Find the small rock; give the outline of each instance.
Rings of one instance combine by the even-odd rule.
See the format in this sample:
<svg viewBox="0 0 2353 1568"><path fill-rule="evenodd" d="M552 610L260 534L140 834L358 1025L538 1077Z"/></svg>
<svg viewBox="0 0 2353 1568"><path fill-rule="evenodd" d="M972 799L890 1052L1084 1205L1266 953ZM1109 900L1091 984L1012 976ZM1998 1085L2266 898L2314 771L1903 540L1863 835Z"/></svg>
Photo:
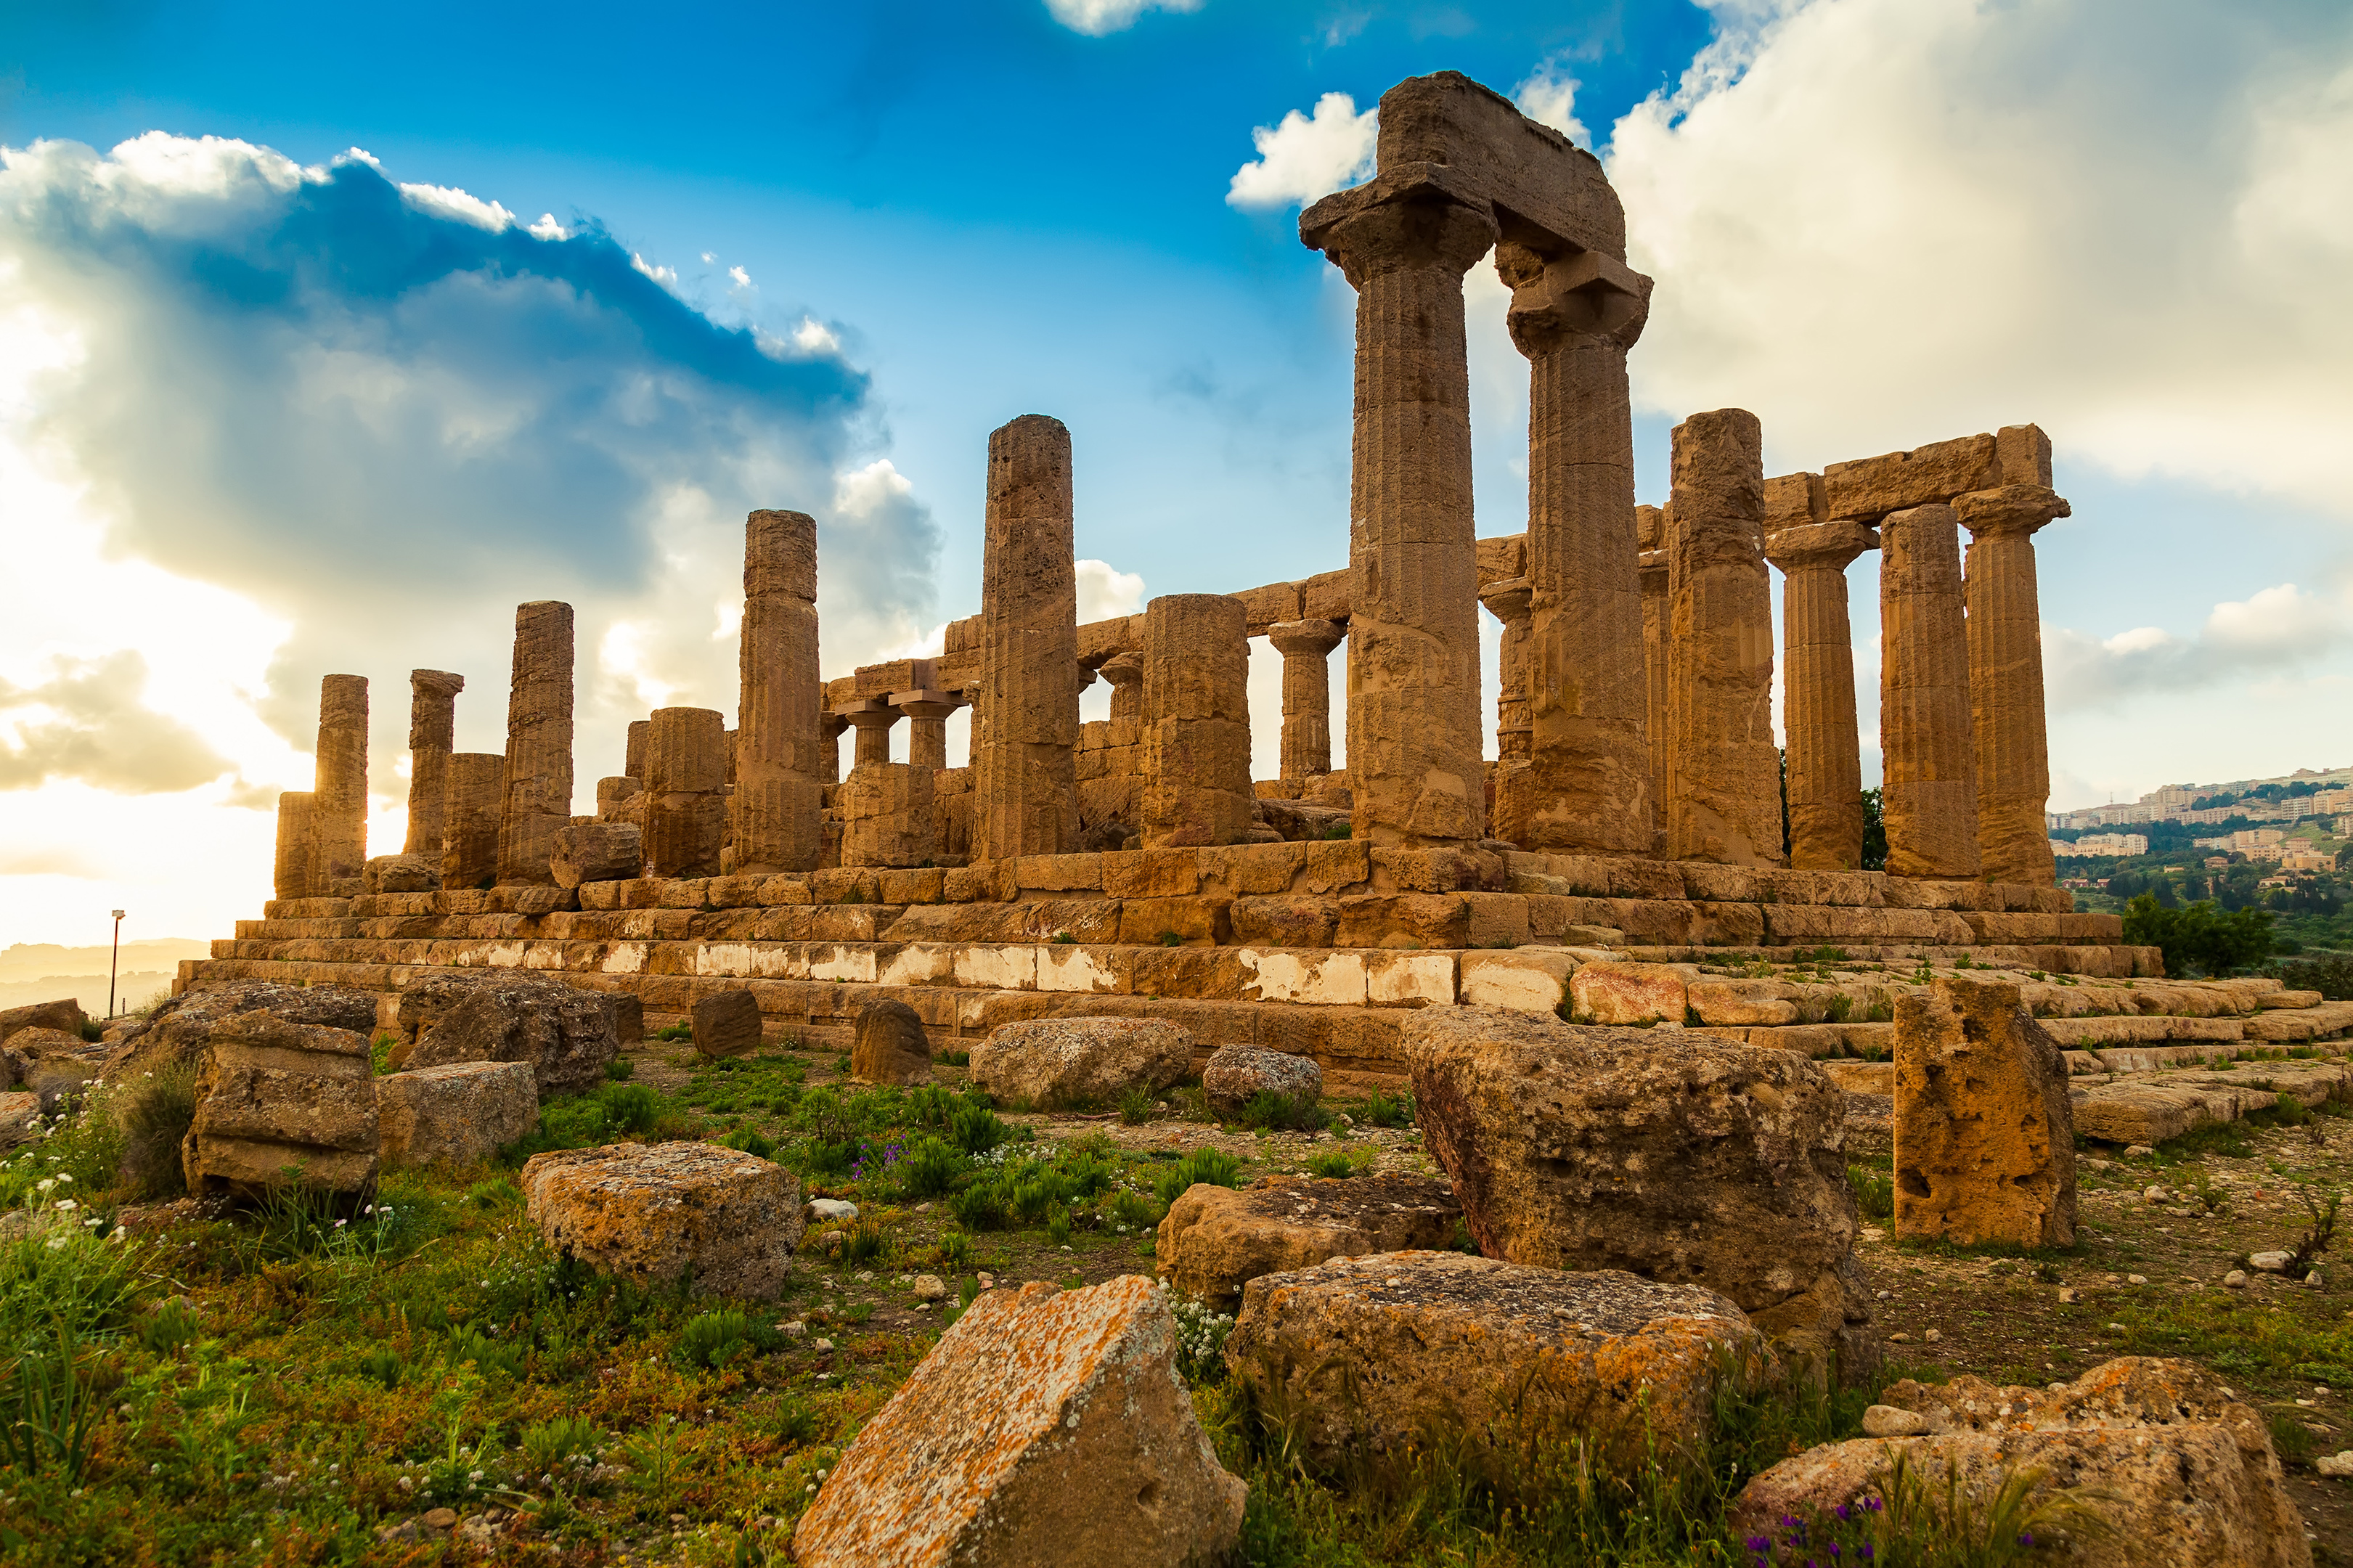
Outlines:
<svg viewBox="0 0 2353 1568"><path fill-rule="evenodd" d="M1933 1343L1940 1342L1942 1337L1940 1330L1932 1328L1926 1331L1922 1336L1924 1342Z"/></svg>
<svg viewBox="0 0 2353 1568"><path fill-rule="evenodd" d="M835 1348L834 1342L828 1338L820 1337L813 1341L811 1344L811 1350L820 1352L831 1352Z"/></svg>
<svg viewBox="0 0 2353 1568"><path fill-rule="evenodd" d="M1894 1343L1909 1343L1911 1340L1910 1333L1903 1331L1897 1331L1887 1336L1890 1342Z"/></svg>
<svg viewBox="0 0 2353 1568"><path fill-rule="evenodd" d="M454 1510L445 1507L438 1507L421 1516L421 1521L429 1528L438 1531L452 1530L459 1522L459 1517Z"/></svg>
<svg viewBox="0 0 2353 1568"><path fill-rule="evenodd" d="M2266 1251L2250 1255L2248 1263L2256 1270L2268 1273L2284 1273L2292 1255L2284 1251Z"/></svg>
<svg viewBox="0 0 2353 1568"><path fill-rule="evenodd" d="M2223 1275L2221 1282L2226 1289L2242 1289L2247 1286L2249 1277L2242 1269L2232 1268Z"/></svg>
<svg viewBox="0 0 2353 1568"><path fill-rule="evenodd" d="M2063 1304L2074 1304L2080 1300L2078 1289L2072 1287L2062 1287L2058 1292L2058 1300Z"/></svg>
<svg viewBox="0 0 2353 1568"><path fill-rule="evenodd" d="M2314 1460L2314 1468L2322 1476L2344 1478L2353 1476L2353 1450L2345 1450L2330 1456L2323 1456Z"/></svg>
<svg viewBox="0 0 2353 1568"><path fill-rule="evenodd" d="M811 1200L807 1205L807 1213L812 1220L821 1223L855 1221L860 1213L855 1204L845 1200L819 1198Z"/></svg>
<svg viewBox="0 0 2353 1568"><path fill-rule="evenodd" d="M2101 1159L2085 1159L2078 1162L2083 1167L2095 1172L2105 1172L2112 1168L2112 1162Z"/></svg>
<svg viewBox="0 0 2353 1568"><path fill-rule="evenodd" d="M776 1328L779 1331L792 1337L805 1337L807 1333L807 1325L805 1321L791 1321L776 1323Z"/></svg>
<svg viewBox="0 0 2353 1568"><path fill-rule="evenodd" d="M2163 1205L2167 1196L2166 1189L2160 1185L2150 1185L2145 1190L2143 1194L2145 1201L2152 1205Z"/></svg>
<svg viewBox="0 0 2353 1568"><path fill-rule="evenodd" d="M1868 1436L1883 1438L1917 1436L1928 1430L1928 1418L1913 1411L1883 1405L1872 1405L1863 1414L1863 1431Z"/></svg>
<svg viewBox="0 0 2353 1568"><path fill-rule="evenodd" d="M2147 1277L2136 1273L2126 1275L2126 1282L2133 1285L2145 1285L2149 1282Z"/></svg>
<svg viewBox="0 0 2353 1568"><path fill-rule="evenodd" d="M2154 1156L2154 1148L2146 1144L2134 1143L2125 1147L2124 1155L2127 1158L2139 1158Z"/></svg>
<svg viewBox="0 0 2353 1568"><path fill-rule="evenodd" d="M919 1300L928 1303L943 1300L949 1294L946 1285L937 1275L924 1274L915 1278L913 1283L913 1291Z"/></svg>
<svg viewBox="0 0 2353 1568"><path fill-rule="evenodd" d="M2325 1282L2324 1276L2317 1268L2308 1273L2303 1282L2306 1286L2315 1289L2324 1288Z"/></svg>

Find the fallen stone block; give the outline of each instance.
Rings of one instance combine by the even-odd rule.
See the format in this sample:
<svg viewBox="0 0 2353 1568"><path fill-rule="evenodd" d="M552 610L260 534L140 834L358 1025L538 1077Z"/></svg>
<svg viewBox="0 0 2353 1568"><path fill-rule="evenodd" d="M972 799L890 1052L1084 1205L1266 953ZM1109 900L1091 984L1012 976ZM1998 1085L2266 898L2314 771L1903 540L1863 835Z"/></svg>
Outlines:
<svg viewBox="0 0 2353 1568"><path fill-rule="evenodd" d="M1360 1458L1396 1464L1411 1449L1438 1453L1504 1489L1543 1474L1541 1462L1572 1439L1590 1443L1601 1466L1633 1465L1698 1448L1707 1436L1716 1383L1726 1368L1759 1372L1765 1360L1761 1337L1732 1300L1700 1285L1662 1285L1620 1271L1569 1272L1437 1251L1409 1251L1344 1259L1250 1279L1226 1353L1230 1370L1269 1409L1284 1412L1310 1465L1331 1472Z"/></svg>
<svg viewBox="0 0 2353 1568"><path fill-rule="evenodd" d="M575 824L556 831L552 841L550 872L557 887L575 889L592 884L632 880L641 876L644 859L641 827L636 823L600 822L589 824Z"/></svg>
<svg viewBox="0 0 2353 1568"><path fill-rule="evenodd" d="M968 1069L973 1080L1001 1100L1026 1100L1041 1109L1113 1103L1133 1088L1156 1093L1182 1079L1190 1070L1194 1039L1187 1030L1160 1020L1144 1018L1069 1017L1015 1022L999 1026L972 1047Z"/></svg>
<svg viewBox="0 0 2353 1568"><path fill-rule="evenodd" d="M202 1055L195 1087L195 1110L181 1151L186 1187L195 1197L221 1193L253 1199L290 1184L349 1197L371 1190L378 1170L379 1126L367 1037L353 1031L290 1022L259 1011L229 1017L216 1024Z"/></svg>
<svg viewBox="0 0 2353 1568"><path fill-rule="evenodd" d="M494 1155L499 1147L522 1138L538 1125L538 1098L528 1062L458 1062L376 1077L375 1083L380 1134L380 1158L384 1168L436 1163L466 1166Z"/></svg>
<svg viewBox="0 0 2353 1568"><path fill-rule="evenodd" d="M1583 1027L1508 1010L1458 1007L1415 1012L1403 1026L1419 1118L1430 1154L1450 1175L1472 1234L1486 1256L1525 1265L1577 1270L1622 1268L1665 1283L1703 1283L1735 1300L1778 1344L1849 1380L1863 1377L1876 1362L1862 1277L1851 1252L1859 1220L1844 1173L1842 1093L1822 1071L1796 1053L1753 1049L1692 1032Z"/></svg>
<svg viewBox="0 0 2353 1568"><path fill-rule="evenodd" d="M574 989L560 979L510 971L427 976L401 994L400 1022L414 1042L399 1064L407 1068L479 1061L523 1061L531 1064L541 1100L580 1091L603 1081L605 1066L619 1053L613 999L607 994Z"/></svg>
<svg viewBox="0 0 2353 1568"><path fill-rule="evenodd" d="M47 1029L78 1037L87 1018L76 999L67 998L0 1010L0 1042L4 1042L19 1031L31 1028Z"/></svg>
<svg viewBox="0 0 2353 1568"><path fill-rule="evenodd" d="M932 1083L934 1076L930 1046L920 1016L905 1002L886 998L868 1003L859 1013L850 1057L850 1076L860 1082L908 1086Z"/></svg>
<svg viewBox="0 0 2353 1568"><path fill-rule="evenodd" d="M18 1030L9 1037L0 1067L9 1080L6 1087L20 1087L37 1095L45 1114L55 1116L63 1100L78 1094L103 1075L112 1049L101 1042L86 1042L79 1034L36 1026Z"/></svg>
<svg viewBox="0 0 2353 1568"><path fill-rule="evenodd" d="M1899 1237L1950 1239L1965 1246L2000 1240L2031 1248L2073 1246L2076 1215L2073 1128L2067 1070L2056 1044L2023 1009L2017 985L1955 977L1936 979L1929 995L1908 994L1897 999L1894 1111L1894 1229Z"/></svg>
<svg viewBox="0 0 2353 1568"><path fill-rule="evenodd" d="M362 889L364 895L435 891L441 887L441 867L438 857L405 854L373 858L364 863L362 877Z"/></svg>
<svg viewBox="0 0 2353 1568"><path fill-rule="evenodd" d="M121 1037L107 1064L107 1077L120 1080L179 1063L195 1061L217 1025L228 1017L260 1011L293 1024L322 1026L372 1036L377 1023L379 997L375 994L343 985L301 985L246 981L190 990L163 1002L148 1018Z"/></svg>
<svg viewBox="0 0 2353 1568"><path fill-rule="evenodd" d="M1180 1294L1230 1310L1239 1303L1245 1284L1261 1275L1307 1268L1333 1258L1414 1250L1440 1250L1451 1246L1462 1215L1445 1184L1432 1179L1388 1174L1334 1179L1271 1175L1243 1190L1198 1183L1178 1197L1158 1227L1155 1253L1161 1275Z"/></svg>
<svg viewBox="0 0 2353 1568"><path fill-rule="evenodd" d="M1176 1568L1227 1560L1237 1542L1248 1489L1219 1465L1175 1368L1177 1326L1160 1289L1141 1277L1067 1292L1041 1283L985 1292L953 1325L839 1460L792 1534L793 1558L805 1568L932 1568L949 1564L1116 1563L1124 1568Z"/></svg>
<svg viewBox="0 0 2353 1568"><path fill-rule="evenodd" d="M2092 1504L2116 1531L2107 1540L2078 1535L2067 1561L2099 1568L2302 1568L2312 1561L2304 1524L2288 1491L2262 1414L2234 1400L2216 1381L2186 1362L2127 1357L2105 1363L2074 1382L2046 1388L1999 1387L1968 1374L1935 1386L1902 1380L1880 1394L1884 1406L1917 1416L1917 1430L1818 1447L1778 1465L1749 1481L1733 1508L1733 1534L1778 1535L1781 1518L1824 1514L1883 1492L1893 1458L1901 1454L1934 1500L1942 1497L1948 1473L1969 1493L1982 1499L2005 1479L2033 1470L2035 1498L2066 1488L2087 1488L2099 1494Z"/></svg>
<svg viewBox="0 0 2353 1568"><path fill-rule="evenodd" d="M715 1144L675 1141L651 1145L630 1143L538 1154L526 1163L521 1176L528 1215L550 1247L604 1273L661 1287L683 1281L692 1293L769 1300L781 1293L804 1226L799 1183L793 1173L772 1162Z"/></svg>
<svg viewBox="0 0 2353 1568"><path fill-rule="evenodd" d="M716 992L695 1000L691 1016L693 1044L699 1053L709 1059L755 1054L762 1042L762 1016L758 1002L750 991L738 989Z"/></svg>
<svg viewBox="0 0 2353 1568"><path fill-rule="evenodd" d="M1323 1091L1323 1071L1312 1058L1247 1045L1222 1046L1211 1055L1202 1072L1202 1088L1212 1107L1225 1113L1238 1113L1261 1093L1271 1093L1290 1100L1319 1100Z"/></svg>

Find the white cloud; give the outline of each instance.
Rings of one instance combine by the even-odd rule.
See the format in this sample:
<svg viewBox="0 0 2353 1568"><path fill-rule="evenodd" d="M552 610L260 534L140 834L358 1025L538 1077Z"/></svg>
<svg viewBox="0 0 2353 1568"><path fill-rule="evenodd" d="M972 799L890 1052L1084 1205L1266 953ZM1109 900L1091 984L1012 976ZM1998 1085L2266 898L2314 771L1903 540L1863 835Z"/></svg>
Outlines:
<svg viewBox="0 0 2353 1568"><path fill-rule="evenodd" d="M2053 715L2111 709L2137 695L2171 696L2220 682L2285 671L2311 663L2353 639L2353 604L2283 584L2253 593L2247 600L2217 604L2196 636L2185 637L2154 626L2133 628L2104 638L2066 628L2044 627L2043 640L2049 709Z"/></svg>
<svg viewBox="0 0 2353 1568"><path fill-rule="evenodd" d="M2353 417L2353 294L2341 286L2353 259L2353 37L2327 7L2236 13L2228 27L2193 8L2151 8L2126 26L2093 0L1802 0L1789 5L1715 5L1721 34L1682 79L1617 122L1607 159L1628 211L1632 264L1659 279L1648 329L1631 364L1640 405L1669 416L1732 403L1760 414L1775 464L1810 467L2025 419L2041 423L2065 453L2131 478L2161 475L2226 489L2267 489L2341 516L2353 515L2339 454Z"/></svg>
<svg viewBox="0 0 2353 1568"><path fill-rule="evenodd" d="M751 281L747 270L739 265L728 268L728 275L736 287L747 289L751 287Z"/></svg>
<svg viewBox="0 0 2353 1568"><path fill-rule="evenodd" d="M1547 62L1515 87L1512 96L1523 113L1531 119L1562 132L1580 147L1591 148L1589 131L1574 113L1575 96L1581 84L1577 79L1561 74L1554 62Z"/></svg>
<svg viewBox="0 0 2353 1568"><path fill-rule="evenodd" d="M422 211L470 224L491 233L501 232L516 223L515 216L495 201L485 202L461 189L422 184L403 184L397 186L404 199Z"/></svg>
<svg viewBox="0 0 2353 1568"><path fill-rule="evenodd" d="M1047 7L1053 19L1074 31L1092 37L1103 37L1130 27L1145 11L1159 10L1176 13L1189 13L1198 10L1204 0L1046 0Z"/></svg>
<svg viewBox="0 0 2353 1568"><path fill-rule="evenodd" d="M664 288L675 291L679 282L679 273L673 268L646 262L638 254L632 252L629 259L632 268Z"/></svg>
<svg viewBox="0 0 2353 1568"><path fill-rule="evenodd" d="M1134 614L1144 606L1145 578L1139 574L1119 572L1103 561L1082 558L1076 561L1077 619L1082 624Z"/></svg>
<svg viewBox="0 0 2353 1568"><path fill-rule="evenodd" d="M792 342L803 352L813 354L836 354L841 350L838 335L825 325L812 318L805 318L793 334Z"/></svg>
<svg viewBox="0 0 2353 1568"><path fill-rule="evenodd" d="M570 231L558 222L551 213L542 215L541 218L530 226L526 231L534 237L544 241L558 242L570 237Z"/></svg>
<svg viewBox="0 0 2353 1568"><path fill-rule="evenodd" d="M1274 208L1305 204L1366 178L1373 168L1377 133L1377 106L1358 113L1350 94L1331 91L1323 95L1308 116L1290 110L1276 127L1255 127L1250 134L1261 157L1241 166L1232 177L1226 201L1236 208Z"/></svg>

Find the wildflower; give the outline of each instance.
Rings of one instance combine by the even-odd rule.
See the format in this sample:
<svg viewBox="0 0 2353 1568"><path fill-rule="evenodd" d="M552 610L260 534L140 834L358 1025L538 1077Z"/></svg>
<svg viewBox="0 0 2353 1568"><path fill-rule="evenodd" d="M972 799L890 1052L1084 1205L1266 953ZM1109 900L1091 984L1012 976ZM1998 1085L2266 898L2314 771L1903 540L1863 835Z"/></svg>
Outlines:
<svg viewBox="0 0 2353 1568"><path fill-rule="evenodd" d="M59 1183L65 1184L70 1184L73 1181L72 1175L61 1173L56 1179Z"/></svg>
<svg viewBox="0 0 2353 1568"><path fill-rule="evenodd" d="M69 1199L57 1201L55 1207L60 1211L70 1211L76 1209L79 1205L75 1201Z"/></svg>

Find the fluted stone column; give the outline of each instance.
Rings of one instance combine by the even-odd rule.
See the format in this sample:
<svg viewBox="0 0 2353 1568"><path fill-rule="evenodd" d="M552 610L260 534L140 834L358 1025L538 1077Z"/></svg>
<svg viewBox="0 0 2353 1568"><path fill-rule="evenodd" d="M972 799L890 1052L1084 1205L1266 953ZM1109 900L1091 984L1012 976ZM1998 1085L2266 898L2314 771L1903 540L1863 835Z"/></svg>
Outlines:
<svg viewBox="0 0 2353 1568"><path fill-rule="evenodd" d="M1346 626L1330 620L1303 620L1273 624L1267 631L1270 645L1282 657L1282 721L1280 775L1284 781L1300 781L1330 773L1332 752L1330 730L1328 654L1348 635Z"/></svg>
<svg viewBox="0 0 2353 1568"><path fill-rule="evenodd" d="M926 690L893 693L890 700L894 709L908 719L910 727L909 764L931 773L946 768L947 743L946 731L948 719L964 705L952 692Z"/></svg>
<svg viewBox="0 0 2353 1568"><path fill-rule="evenodd" d="M839 752L840 737L849 727L848 720L839 713L821 712L819 721L822 773L826 784L839 784L842 776Z"/></svg>
<svg viewBox="0 0 2353 1568"><path fill-rule="evenodd" d="M649 720L638 720L628 724L624 775L643 780L645 765L645 749L650 728Z"/></svg>
<svg viewBox="0 0 2353 1568"><path fill-rule="evenodd" d="M1773 649L1769 573L1761 550L1764 494L1760 424L1747 410L1724 409L1693 416L1672 432L1672 497L1667 512L1670 629L1670 777L1666 839L1670 858L1742 865L1783 864L1778 752L1771 725Z"/></svg>
<svg viewBox="0 0 2353 1568"><path fill-rule="evenodd" d="M1668 697L1670 657L1669 573L1663 510L1645 504L1636 509L1639 543L1638 571L1641 597L1646 697L1646 732L1654 811L1653 854L1662 843L1663 826L1667 816L1671 725Z"/></svg>
<svg viewBox="0 0 2353 1568"><path fill-rule="evenodd" d="M989 444L981 637L981 694L974 758L974 857L984 859L1070 852L1077 847L1078 673L1071 440L1067 429L1054 418L1029 414L992 432Z"/></svg>
<svg viewBox="0 0 2353 1568"><path fill-rule="evenodd" d="M1968 645L1982 873L1989 880L2049 887L2057 879L2044 815L2050 790L2036 561L2031 535L2051 521L2072 514L2069 503L2046 487L2018 484L1958 496L1953 505L1960 522L1971 531L1966 574Z"/></svg>
<svg viewBox="0 0 2353 1568"><path fill-rule="evenodd" d="M645 836L647 876L658 878L705 878L719 875L724 837L725 727L723 715L716 710L688 708L665 708L652 713L647 752Z"/></svg>
<svg viewBox="0 0 2353 1568"><path fill-rule="evenodd" d="M1532 592L1526 688L1533 728L1528 768L1505 770L1498 800L1501 836L1529 850L1648 855L1654 839L1636 530L1630 404L1625 357L1645 325L1651 280L1593 250L1548 257L1508 240L1496 250L1497 269L1514 293L1507 321L1514 343L1530 361L1529 489L1526 571Z"/></svg>
<svg viewBox="0 0 2353 1568"><path fill-rule="evenodd" d="M1808 473L1774 479L1768 509L1772 521L1788 525L1767 530L1767 557L1783 572L1784 711L1790 840L1789 864L1802 869L1850 870L1861 868L1863 834L1859 736L1846 569L1859 555L1876 547L1877 535L1860 521L1825 520L1820 476Z"/></svg>
<svg viewBox="0 0 2353 1568"><path fill-rule="evenodd" d="M314 794L311 792L284 792L279 795L273 877L274 897L279 900L300 900L314 896L311 879Z"/></svg>
<svg viewBox="0 0 2353 1568"><path fill-rule="evenodd" d="M860 708L847 710L841 715L856 731L852 768L890 763L890 734L901 717L899 712L885 702L872 701Z"/></svg>
<svg viewBox="0 0 2353 1568"><path fill-rule="evenodd" d="M1346 750L1356 839L1379 847L1459 844L1485 836L1472 463L1462 277L1498 238L1496 218L1484 202L1470 203L1422 177L1384 174L1368 184L1323 199L1302 216L1302 239L1334 260L1357 291L1352 471Z"/></svg>
<svg viewBox="0 0 2353 1568"><path fill-rule="evenodd" d="M750 512L746 521L744 585L745 598L739 644L739 727L734 733L732 813L733 870L739 874L814 870L822 849L821 792L830 774L821 752L818 648L817 529L813 518L797 511L765 510Z"/></svg>
<svg viewBox="0 0 2353 1568"><path fill-rule="evenodd" d="M1143 710L1144 665L1141 652L1131 650L1115 655L1100 666L1099 672L1113 687L1109 718L1113 720L1141 720Z"/></svg>
<svg viewBox="0 0 2353 1568"><path fill-rule="evenodd" d="M368 682L361 676L336 674L322 679L317 743L311 826L312 854L309 878L317 896L349 896L357 892L366 860Z"/></svg>
<svg viewBox="0 0 2353 1568"><path fill-rule="evenodd" d="M1491 583L1481 594L1481 602L1501 623L1496 729L1498 759L1509 763L1523 763L1531 756L1533 731L1529 690L1529 653L1533 589L1529 579L1521 576ZM1506 822L1497 824L1499 837L1505 831L1510 814L1505 810ZM1502 793L1507 795L1519 786L1512 785Z"/></svg>
<svg viewBox="0 0 2353 1568"><path fill-rule="evenodd" d="M1931 505L1890 513L1883 520L1881 568L1883 810L1891 876L1974 880L1981 874L1967 636L1957 513L1949 505Z"/></svg>
<svg viewBox="0 0 2353 1568"><path fill-rule="evenodd" d="M473 889L492 885L496 878L504 796L505 757L497 753L456 753L450 758L442 858L443 887L448 889Z"/></svg>
<svg viewBox="0 0 2353 1568"><path fill-rule="evenodd" d="M497 874L500 884L552 885L549 863L554 834L570 824L573 773L575 624L573 607L558 601L526 603L517 608L504 781L505 799L499 837Z"/></svg>
<svg viewBox="0 0 2353 1568"><path fill-rule="evenodd" d="M403 853L439 858L445 832L448 759L454 749L454 697L464 689L463 676L450 672L417 669L411 672L412 710L409 743L411 762L407 829Z"/></svg>
<svg viewBox="0 0 2353 1568"><path fill-rule="evenodd" d="M1248 657L1246 613L1239 601L1223 595L1175 595L1150 600L1145 614L1145 710L1142 725L1144 759L1141 826L1145 847L1226 845L1242 841L1256 825L1247 693Z"/></svg>

